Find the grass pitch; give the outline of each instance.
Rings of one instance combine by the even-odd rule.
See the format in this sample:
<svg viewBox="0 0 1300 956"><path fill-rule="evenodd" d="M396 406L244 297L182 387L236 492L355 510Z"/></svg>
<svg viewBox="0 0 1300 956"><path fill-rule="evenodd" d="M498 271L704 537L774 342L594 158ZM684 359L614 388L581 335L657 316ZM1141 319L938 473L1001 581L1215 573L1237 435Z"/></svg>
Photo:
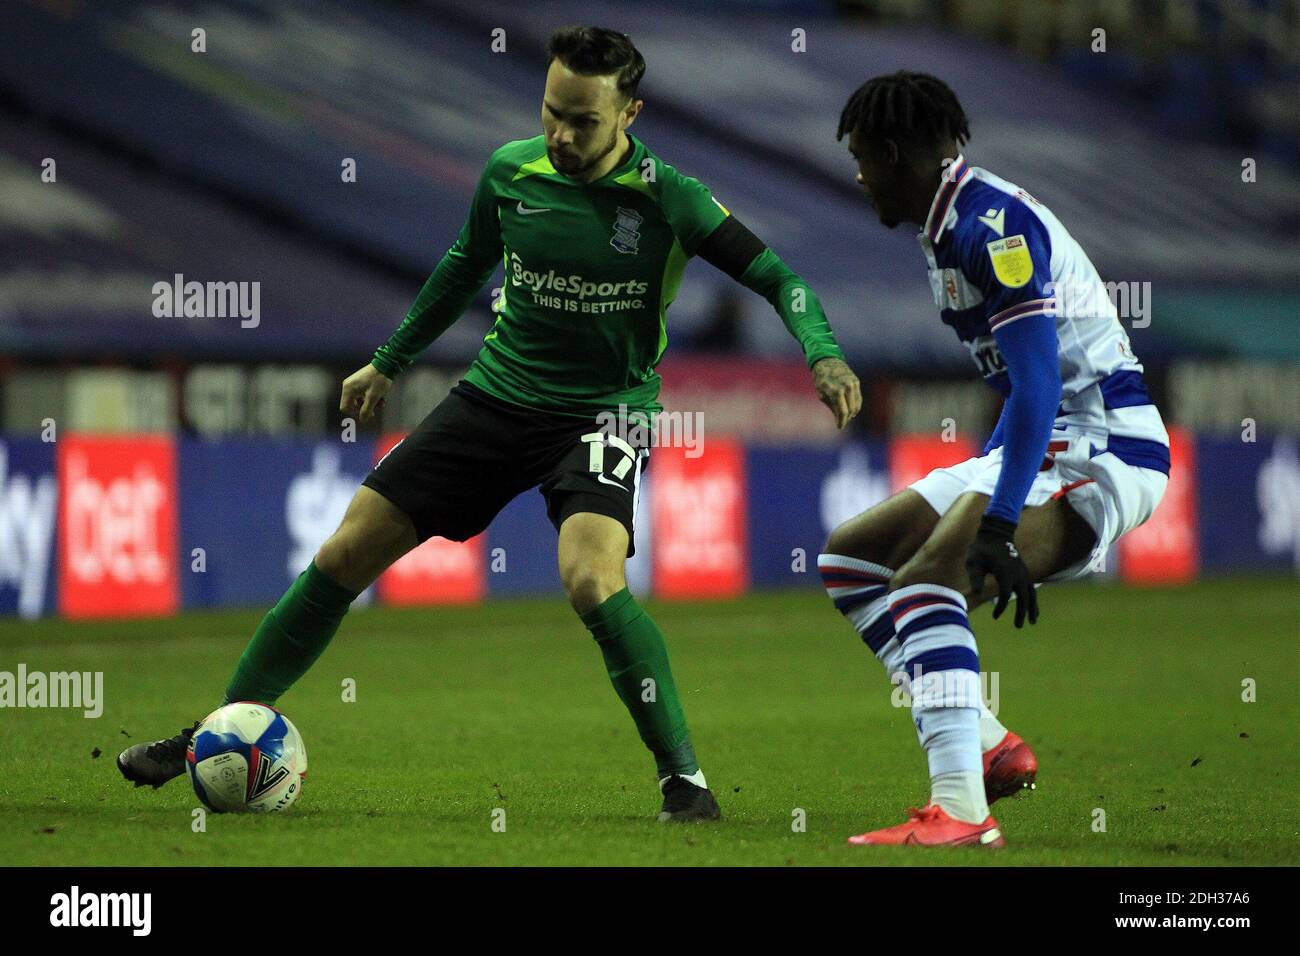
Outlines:
<svg viewBox="0 0 1300 956"><path fill-rule="evenodd" d="M1268 865L1300 863L1300 651L1300 605L1295 580L1233 580L1151 591L1087 584L1043 589L1039 625L1019 632L984 609L973 616L984 670L997 673L999 717L1034 746L1040 761L1039 789L994 807L1010 846L1003 852L848 847L847 835L901 821L904 809L927 799L927 775L907 711L895 708L882 669L818 590L762 594L727 603L647 604L665 633L699 757L725 813L721 824L666 827L654 821L659 803L652 762L609 684L596 646L561 599L494 601L473 609L354 609L321 661L280 703L306 739L311 768L302 798L289 813L263 817L207 814L205 832L192 832L194 796L184 777L156 791L129 787L112 763L127 744L170 734L212 709L262 610L185 615L165 622L0 622L0 671L104 671L105 713L95 720L71 710L0 709L0 858L8 865L665 865L916 865ZM356 681L356 702L342 701L345 677ZM1243 701L1244 680L1254 680L1256 701Z"/></svg>

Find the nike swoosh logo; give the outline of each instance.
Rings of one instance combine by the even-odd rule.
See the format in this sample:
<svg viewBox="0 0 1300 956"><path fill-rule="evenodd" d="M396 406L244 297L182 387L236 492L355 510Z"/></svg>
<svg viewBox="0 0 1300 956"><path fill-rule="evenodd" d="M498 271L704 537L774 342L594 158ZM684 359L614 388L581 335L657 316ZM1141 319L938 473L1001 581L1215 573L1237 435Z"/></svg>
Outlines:
<svg viewBox="0 0 1300 956"><path fill-rule="evenodd" d="M998 210L994 215L994 210L990 209L982 216L977 217L979 221L983 223L995 231L1001 237L1004 233L1004 228L1005 208Z"/></svg>
<svg viewBox="0 0 1300 956"><path fill-rule="evenodd" d="M521 200L519 201L516 208L521 215L527 215L552 211L550 208L529 208L525 207Z"/></svg>
<svg viewBox="0 0 1300 956"><path fill-rule="evenodd" d="M597 473L597 477L600 482L619 488L625 491L628 490L620 483L607 478L602 474Z"/></svg>

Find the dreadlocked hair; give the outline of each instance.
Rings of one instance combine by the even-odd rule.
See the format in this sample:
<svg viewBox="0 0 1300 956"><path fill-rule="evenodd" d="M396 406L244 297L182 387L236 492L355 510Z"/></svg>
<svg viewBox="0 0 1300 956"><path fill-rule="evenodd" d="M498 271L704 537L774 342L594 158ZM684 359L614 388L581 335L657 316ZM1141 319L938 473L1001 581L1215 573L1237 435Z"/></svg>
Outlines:
<svg viewBox="0 0 1300 956"><path fill-rule="evenodd" d="M837 140L856 130L861 138L876 141L886 138L911 145L927 145L940 143L951 137L961 146L971 137L967 118L953 91L942 81L932 75L907 71L899 71L893 74L876 77L866 82L851 95L841 114L837 132Z"/></svg>

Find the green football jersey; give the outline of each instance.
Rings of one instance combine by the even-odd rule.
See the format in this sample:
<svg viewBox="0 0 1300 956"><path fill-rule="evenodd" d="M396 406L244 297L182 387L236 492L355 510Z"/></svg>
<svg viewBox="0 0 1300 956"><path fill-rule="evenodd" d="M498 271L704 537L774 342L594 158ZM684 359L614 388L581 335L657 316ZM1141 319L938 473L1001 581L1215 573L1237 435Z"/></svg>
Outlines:
<svg viewBox="0 0 1300 956"><path fill-rule="evenodd" d="M556 172L548 157L543 136L508 143L493 153L479 181L465 225L397 331L376 353L373 363L385 375L394 376L460 315L502 262L505 281L493 304L496 319L466 377L470 383L503 400L540 409L581 414L625 404L629 409L657 412L660 379L655 370L668 342L665 314L676 296L687 260L729 214L701 182L676 171L629 134L631 149L626 161L600 179L584 184ZM816 357L841 356L814 296L813 309L811 333L799 335L811 363Z"/></svg>

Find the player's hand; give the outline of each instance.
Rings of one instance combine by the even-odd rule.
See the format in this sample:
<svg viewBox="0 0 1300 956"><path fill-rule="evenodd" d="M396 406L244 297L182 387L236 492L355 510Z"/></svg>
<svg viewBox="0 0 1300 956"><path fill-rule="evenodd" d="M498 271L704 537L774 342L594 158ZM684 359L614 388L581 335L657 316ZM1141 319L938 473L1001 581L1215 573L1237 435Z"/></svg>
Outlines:
<svg viewBox="0 0 1300 956"><path fill-rule="evenodd" d="M1014 544L1015 524L996 517L984 515L975 539L968 552L966 563L973 593L980 594L986 574L993 574L998 588L998 596L993 612L994 619L999 618L1006 608L1012 594L1016 597L1015 627L1023 627L1027 615L1030 623L1035 623L1038 617L1036 594L1029 572Z"/></svg>
<svg viewBox="0 0 1300 956"><path fill-rule="evenodd" d="M394 382L371 364L367 364L344 380L339 410L345 415L356 414L357 420L362 423L367 423L373 419L376 413L385 403L385 397Z"/></svg>
<svg viewBox="0 0 1300 956"><path fill-rule="evenodd" d="M822 358L813 365L814 384L820 400L835 414L837 428L842 429L860 411L862 402L860 381L845 362L836 358Z"/></svg>

